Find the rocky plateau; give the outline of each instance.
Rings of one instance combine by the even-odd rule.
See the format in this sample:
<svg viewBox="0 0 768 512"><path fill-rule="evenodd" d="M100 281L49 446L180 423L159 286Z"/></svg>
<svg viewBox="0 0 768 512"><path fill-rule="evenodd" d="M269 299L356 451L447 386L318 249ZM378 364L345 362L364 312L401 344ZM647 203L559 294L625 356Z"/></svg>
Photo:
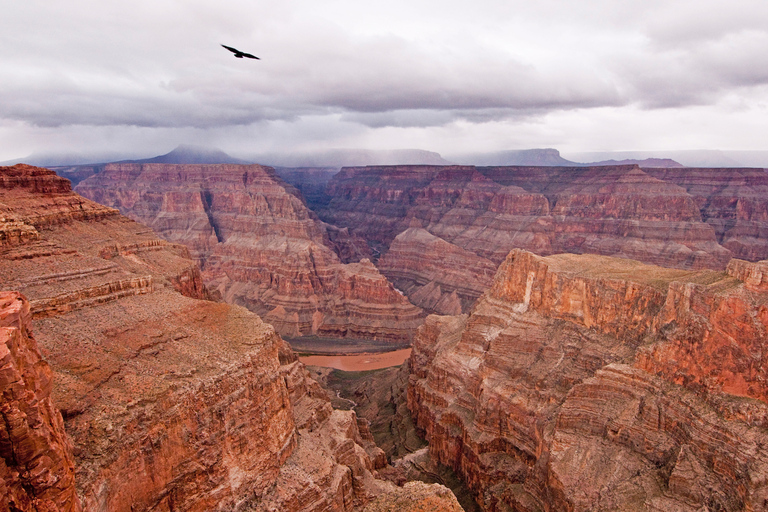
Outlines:
<svg viewBox="0 0 768 512"><path fill-rule="evenodd" d="M663 268L631 260L601 256L564 254L541 257L516 249L502 262L491 286L468 315L430 316L417 334L410 362L409 409L428 440L430 456L461 474L484 511L765 510L768 505L768 418L764 347L768 339L768 296L764 279L767 262L731 261L725 270L692 270Z"/></svg>

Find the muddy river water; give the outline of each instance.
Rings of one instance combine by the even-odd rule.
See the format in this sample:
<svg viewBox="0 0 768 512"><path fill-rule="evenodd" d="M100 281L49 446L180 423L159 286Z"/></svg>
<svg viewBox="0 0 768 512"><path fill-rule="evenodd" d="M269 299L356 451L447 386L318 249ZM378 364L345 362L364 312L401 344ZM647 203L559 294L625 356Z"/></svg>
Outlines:
<svg viewBox="0 0 768 512"><path fill-rule="evenodd" d="M345 371L360 371L380 369L400 365L411 355L411 348L409 348L387 352L371 354L337 355L310 355L298 357L300 361L307 365L327 367L333 368Z"/></svg>

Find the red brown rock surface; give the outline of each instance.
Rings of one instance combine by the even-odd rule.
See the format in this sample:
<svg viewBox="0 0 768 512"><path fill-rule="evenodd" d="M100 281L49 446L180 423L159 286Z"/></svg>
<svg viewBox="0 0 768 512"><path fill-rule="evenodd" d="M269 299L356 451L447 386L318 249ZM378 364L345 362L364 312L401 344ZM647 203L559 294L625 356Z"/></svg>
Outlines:
<svg viewBox="0 0 768 512"><path fill-rule="evenodd" d="M77 191L102 203L117 207L125 214L150 226L164 239L188 245L194 257L202 263L205 281L217 290L227 302L243 305L274 325L281 334L290 336L311 335L368 338L407 342L422 319L422 313L402 295L365 259L356 264L342 264L330 246L338 247L343 254L356 253L356 243L342 230L326 228L275 174L271 168L255 165L216 165L110 164L100 173L80 183Z"/></svg>
<svg viewBox="0 0 768 512"><path fill-rule="evenodd" d="M404 512L462 512L463 510L450 490L439 484L426 484L422 482L408 482L402 487L393 488L390 492L383 494L367 505L363 512L389 512L393 511Z"/></svg>
<svg viewBox="0 0 768 512"><path fill-rule="evenodd" d="M216 510L357 510L379 491L382 483L373 478L374 460L381 460L381 452L361 434L354 412L333 411L328 400L272 327L244 308L182 295L203 293L190 269L195 268L186 247L159 240L148 228L68 191L68 182L43 169L18 166L0 169L0 176L15 179L0 181L0 214L34 227L39 236L0 247L0 289L14 287L29 297L39 349L52 368L52 396L63 415L66 431L73 444L77 491L85 510L103 511L168 510L203 511ZM44 464L31 463L20 477L44 488L66 487L67 475L55 480ZM39 360L33 367L43 375L32 384L44 390L51 385L51 376L45 374L46 364ZM34 434L44 438L45 432L31 405L19 405L33 421ZM64 457L52 451L36 459L57 468ZM25 445L24 455L37 456L38 445ZM44 396L39 396L38 409L49 407ZM23 422L11 434L16 439Z"/></svg>
<svg viewBox="0 0 768 512"><path fill-rule="evenodd" d="M378 262L378 268L386 276L417 305L429 311L441 314L460 314L468 311L471 306L490 285L497 265L490 261L444 240L421 228L409 228L398 235L391 244L389 250Z"/></svg>
<svg viewBox="0 0 768 512"><path fill-rule="evenodd" d="M605 254L632 258L651 263L686 268L724 268L731 253L718 244L712 227L703 222L700 210L694 199L682 187L652 177L636 166L564 167L532 167L410 166L345 168L330 181L328 192L333 199L322 213L324 220L345 227L386 249L398 233L416 225L445 240L499 264L513 247L523 248L542 254L565 252Z"/></svg>
<svg viewBox="0 0 768 512"><path fill-rule="evenodd" d="M588 167L387 166L344 168L328 183L329 204L318 212L324 220L363 237L382 254L393 251L393 256L383 258L384 272L418 304L439 312L450 311L433 305L438 301L437 286L444 295L443 283L432 278L442 263L429 251L418 268L410 253L396 237L407 229L421 228L449 243L499 265L512 248L521 248L544 255L566 252L617 256L669 267L723 269L733 256L753 261L768 258L768 174L762 169L699 169L677 168L642 169L635 164ZM450 280L473 283L477 276L469 272ZM443 266L442 274L453 270ZM434 280L427 290L419 290Z"/></svg>
<svg viewBox="0 0 768 512"><path fill-rule="evenodd" d="M763 169L737 168L684 168L676 169L644 169L649 175L683 187L694 199L701 210L703 220L714 227L718 242L732 253L734 257L752 261L768 259L768 173Z"/></svg>
<svg viewBox="0 0 768 512"><path fill-rule="evenodd" d="M0 292L0 419L0 508L4 510L25 511L81 511L75 488L75 472L72 445L67 436L61 415L51 399L52 370L42 358L31 329L32 318L29 302L18 292Z"/></svg>
<svg viewBox="0 0 768 512"><path fill-rule="evenodd" d="M486 511L581 510L762 510L768 502L768 410L763 385L766 379L762 350L768 325L768 295L721 271L666 269L619 258L565 254L541 257L515 249L500 267L491 288L476 304L470 316L429 317L414 340L408 403L417 423L426 433L432 457L454 468L477 494L479 503Z"/></svg>

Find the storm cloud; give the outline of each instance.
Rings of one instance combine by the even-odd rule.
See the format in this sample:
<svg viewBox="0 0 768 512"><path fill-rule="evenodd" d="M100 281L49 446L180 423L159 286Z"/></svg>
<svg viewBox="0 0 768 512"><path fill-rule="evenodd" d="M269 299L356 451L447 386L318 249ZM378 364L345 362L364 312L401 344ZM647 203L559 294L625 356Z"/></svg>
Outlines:
<svg viewBox="0 0 768 512"><path fill-rule="evenodd" d="M356 2L343 0L277 2L141 1L124 4L79 0L63 4L31 0L6 6L0 24L0 135L14 146L0 146L0 159L20 156L13 151L42 151L55 129L57 146L99 144L124 149L153 140L160 143L211 142L255 150L281 147L363 145L393 148L413 140L439 151L474 128L505 150L524 143L580 149L626 149L634 136L638 148L657 139L631 130L607 147L603 129L571 135L562 130L580 117L583 131L597 119L612 119L616 126L645 122L658 128L665 120L687 118L694 111L732 126L721 145L738 145L738 119L752 128L765 113L768 94L768 6L763 0L703 1L478 1ZM260 62L234 58L218 45L228 44L261 57ZM717 133L702 133L700 144L717 143ZM741 149L756 149L754 139L744 136Z"/></svg>

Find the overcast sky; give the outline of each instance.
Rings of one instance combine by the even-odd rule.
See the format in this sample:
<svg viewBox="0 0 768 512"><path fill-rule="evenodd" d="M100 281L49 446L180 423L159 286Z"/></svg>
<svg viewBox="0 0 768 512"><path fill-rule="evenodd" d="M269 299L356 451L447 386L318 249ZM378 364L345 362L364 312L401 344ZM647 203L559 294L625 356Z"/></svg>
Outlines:
<svg viewBox="0 0 768 512"><path fill-rule="evenodd" d="M98 0L4 0L0 9L0 161L39 152L124 151L146 156L165 152L182 143L215 146L237 155L271 151L329 148L417 148L450 153L548 147L569 151L695 149L768 149L768 0L523 0L366 0L229 0L133 0L121 3ZM259 56L262 60L237 59L219 45L224 43Z"/></svg>

